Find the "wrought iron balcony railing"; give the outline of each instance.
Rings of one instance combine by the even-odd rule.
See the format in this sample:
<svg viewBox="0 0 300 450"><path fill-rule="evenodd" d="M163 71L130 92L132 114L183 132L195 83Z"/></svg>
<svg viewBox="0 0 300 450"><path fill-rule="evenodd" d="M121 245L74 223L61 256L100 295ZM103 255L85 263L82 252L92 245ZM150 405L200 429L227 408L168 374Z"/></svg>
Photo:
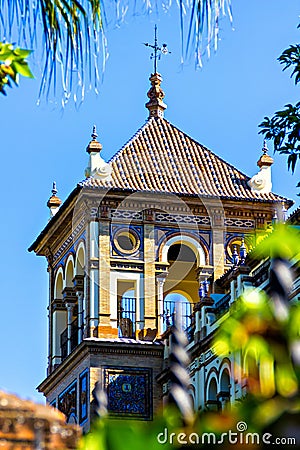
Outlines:
<svg viewBox="0 0 300 450"><path fill-rule="evenodd" d="M179 322L188 335L190 341L191 339L191 335L193 327L193 311L194 303L186 302L180 302L165 300L164 303L164 312L163 316L165 329L166 329L176 323L175 322L176 318L179 318Z"/></svg>
<svg viewBox="0 0 300 450"><path fill-rule="evenodd" d="M136 298L130 298L124 297L119 300L118 305L118 323L119 333L120 337L125 337L134 338L136 329Z"/></svg>

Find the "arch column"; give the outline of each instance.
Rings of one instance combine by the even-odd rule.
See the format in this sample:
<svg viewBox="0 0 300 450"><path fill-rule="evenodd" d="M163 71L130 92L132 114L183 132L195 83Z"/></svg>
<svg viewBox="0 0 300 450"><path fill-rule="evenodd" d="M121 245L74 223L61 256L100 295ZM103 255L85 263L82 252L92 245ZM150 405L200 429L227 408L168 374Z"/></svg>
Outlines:
<svg viewBox="0 0 300 450"><path fill-rule="evenodd" d="M224 260L225 256L224 247L224 234L225 228L224 215L224 211L221 209L213 209L211 216L212 218L212 234L213 256L214 280L215 280L222 276L224 272Z"/></svg>
<svg viewBox="0 0 300 450"><path fill-rule="evenodd" d="M72 320L74 304L72 303L66 303L67 313L67 352L68 356L70 354L72 349L71 346L72 325Z"/></svg>
<svg viewBox="0 0 300 450"><path fill-rule="evenodd" d="M158 333L160 336L163 332L164 311L164 286L167 275L166 273L161 273L163 274L158 274L156 277L157 286L157 290L158 320Z"/></svg>
<svg viewBox="0 0 300 450"><path fill-rule="evenodd" d="M80 344L83 339L84 317L83 300L84 302L84 275L76 275L73 280L74 285L74 289L76 293L78 305L78 344Z"/></svg>
<svg viewBox="0 0 300 450"><path fill-rule="evenodd" d="M145 332L147 332L147 329L156 330L156 297L155 274L155 248L154 229L154 225L149 223L145 223L144 228L144 260L145 264L144 273L144 285L145 307Z"/></svg>
<svg viewBox="0 0 300 450"><path fill-rule="evenodd" d="M54 299L51 306L52 314L52 343L51 366L54 370L56 366L61 363L62 356L61 345L61 334L64 330L67 322L66 317L66 308L64 304L62 299Z"/></svg>

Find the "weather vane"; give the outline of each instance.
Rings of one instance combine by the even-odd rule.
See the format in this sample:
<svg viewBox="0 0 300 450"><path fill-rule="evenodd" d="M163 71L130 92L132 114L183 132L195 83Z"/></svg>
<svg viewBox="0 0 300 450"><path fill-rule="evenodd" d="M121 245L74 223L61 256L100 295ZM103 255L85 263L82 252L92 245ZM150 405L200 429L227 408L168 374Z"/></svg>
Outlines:
<svg viewBox="0 0 300 450"><path fill-rule="evenodd" d="M162 44L162 47L158 46L157 39L157 25L155 25L155 32L154 45L152 45L148 43L144 43L144 45L149 47L153 49L154 50L153 53L151 53L150 59L154 59L154 73L157 73L157 61L160 60L161 54L163 54L165 55L170 53L167 47L167 44Z"/></svg>

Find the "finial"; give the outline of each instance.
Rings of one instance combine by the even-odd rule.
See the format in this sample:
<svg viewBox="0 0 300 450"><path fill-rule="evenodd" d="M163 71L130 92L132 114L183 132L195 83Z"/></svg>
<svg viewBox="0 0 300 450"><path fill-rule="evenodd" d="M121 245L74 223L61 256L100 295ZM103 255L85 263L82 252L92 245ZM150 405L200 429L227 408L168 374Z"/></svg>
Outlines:
<svg viewBox="0 0 300 450"><path fill-rule="evenodd" d="M205 295L204 289L203 282L200 282L199 291L199 295L200 301Z"/></svg>
<svg viewBox="0 0 300 450"><path fill-rule="evenodd" d="M269 167L273 164L274 160L273 159L268 153L269 150L267 146L267 140L264 140L263 142L263 146L262 151L263 153L257 162L258 167L260 167L260 168L264 166Z"/></svg>
<svg viewBox="0 0 300 450"><path fill-rule="evenodd" d="M278 218L277 209L275 206L274 210L274 214L272 218L272 223L273 225L277 223L278 222Z"/></svg>
<svg viewBox="0 0 300 450"><path fill-rule="evenodd" d="M265 140L264 139L263 146L262 150L265 155L268 151L269 150L267 146L267 141Z"/></svg>
<svg viewBox="0 0 300 450"><path fill-rule="evenodd" d="M149 98L149 102L147 102L145 106L149 111L149 117L158 117L163 118L164 110L168 107L163 101L165 94L161 87L160 87L162 79L161 75L157 73L153 73L150 77L151 86L147 94Z"/></svg>
<svg viewBox="0 0 300 450"><path fill-rule="evenodd" d="M58 197L57 196L57 191L58 193L55 180L52 185L52 191L51 189L52 194L47 203L47 205L50 211L50 219L56 214L62 202L60 198Z"/></svg>
<svg viewBox="0 0 300 450"><path fill-rule="evenodd" d="M233 247L232 257L233 261L233 266L236 267L238 266L239 262L239 258L237 250L237 246L235 244Z"/></svg>
<svg viewBox="0 0 300 450"><path fill-rule="evenodd" d="M96 153L101 151L102 150L102 146L100 142L97 141L98 133L97 135L96 125L94 125L93 128L92 133L91 135L92 139L86 149L87 153Z"/></svg>
<svg viewBox="0 0 300 450"><path fill-rule="evenodd" d="M244 237L242 237L240 249L240 264L243 265L245 264L245 260L247 255L247 249L246 249Z"/></svg>
<svg viewBox="0 0 300 450"><path fill-rule="evenodd" d="M93 141L97 141L96 140L98 136L96 128L96 124L95 126L94 124L93 129L91 136Z"/></svg>
<svg viewBox="0 0 300 450"><path fill-rule="evenodd" d="M203 282L203 286L205 297L207 297L209 292L209 283L206 277L205 280Z"/></svg>
<svg viewBox="0 0 300 450"><path fill-rule="evenodd" d="M55 197L58 191L57 190L56 183L54 180L52 187L53 185L52 190L53 197L54 195Z"/></svg>
<svg viewBox="0 0 300 450"><path fill-rule="evenodd" d="M157 39L157 25L155 25L154 32L154 45L148 43L144 43L144 45L153 49L153 53L151 53L150 58L154 60L154 74L158 73L157 72L157 65L158 59L159 61L161 57L161 53L165 55L170 53L167 47L167 44L162 44L162 47L158 46Z"/></svg>

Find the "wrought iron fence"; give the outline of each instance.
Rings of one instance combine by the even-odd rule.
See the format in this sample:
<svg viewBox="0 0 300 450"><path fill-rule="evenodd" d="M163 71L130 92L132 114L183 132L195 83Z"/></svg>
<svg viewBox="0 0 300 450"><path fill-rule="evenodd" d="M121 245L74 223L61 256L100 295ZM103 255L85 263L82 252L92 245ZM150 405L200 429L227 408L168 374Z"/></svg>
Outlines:
<svg viewBox="0 0 300 450"><path fill-rule="evenodd" d="M163 313L165 329L175 324L175 320L178 318L183 329L190 334L191 334L193 326L193 311L194 303L186 302L180 302L164 300L164 313Z"/></svg>
<svg viewBox="0 0 300 450"><path fill-rule="evenodd" d="M118 300L118 321L119 335L122 337L127 337L134 338L136 329L136 298L130 298L124 297Z"/></svg>
<svg viewBox="0 0 300 450"><path fill-rule="evenodd" d="M223 313L227 311L229 307L230 298L230 294L227 294L215 303L214 307L216 318L220 317Z"/></svg>

